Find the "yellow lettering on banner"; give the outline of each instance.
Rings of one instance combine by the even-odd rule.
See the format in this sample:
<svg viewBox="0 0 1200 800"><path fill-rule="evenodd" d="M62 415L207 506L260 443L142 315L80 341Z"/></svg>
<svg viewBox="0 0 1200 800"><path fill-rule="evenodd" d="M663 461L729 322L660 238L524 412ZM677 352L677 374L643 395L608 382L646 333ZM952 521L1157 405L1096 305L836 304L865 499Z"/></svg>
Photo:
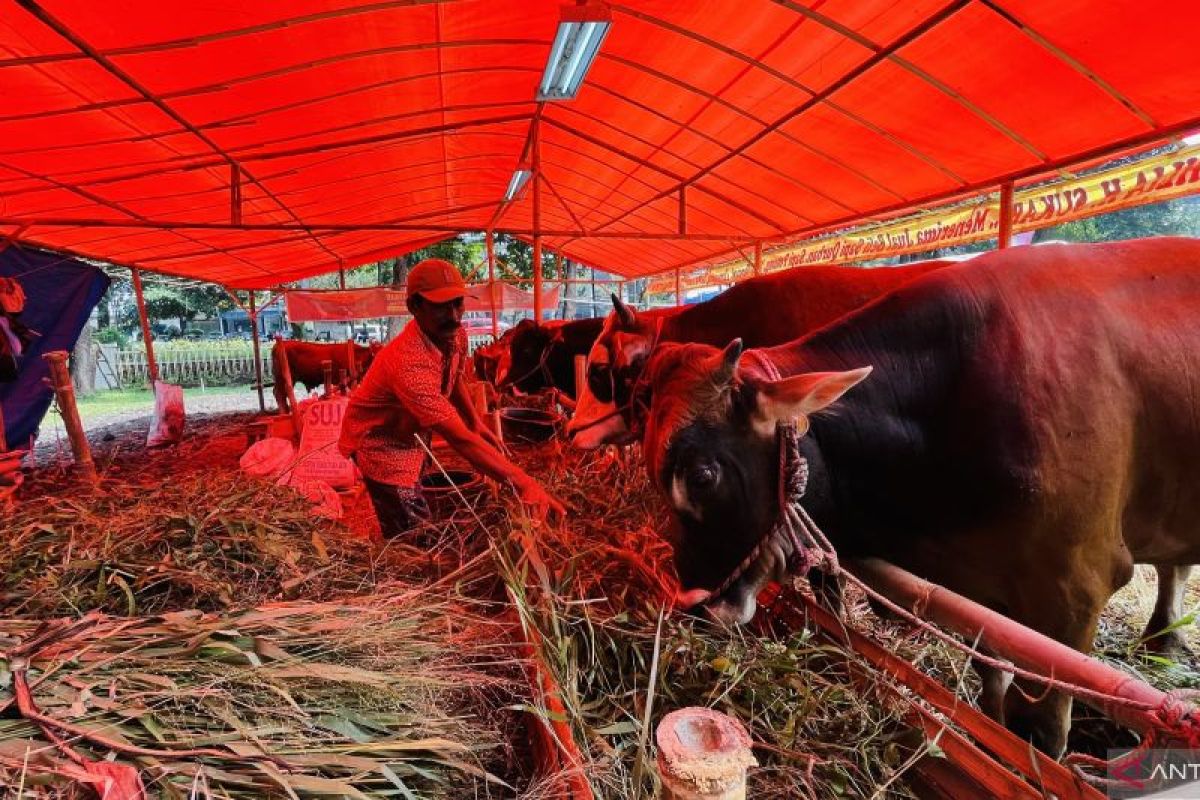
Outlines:
<svg viewBox="0 0 1200 800"><path fill-rule="evenodd" d="M1013 232L1025 232L1148 203L1153 203L1200 192L1200 146L1192 146L1170 154L1153 157L1063 182L1016 191L1013 208ZM900 221L803 241L763 252L763 270L768 273L808 265L833 265L892 257L980 241L997 236L999 228L999 208L996 200L987 200L968 208L932 210ZM733 282L754 274L740 258L682 276L681 283L691 289ZM672 292L675 278L652 278L648 288L649 293Z"/></svg>

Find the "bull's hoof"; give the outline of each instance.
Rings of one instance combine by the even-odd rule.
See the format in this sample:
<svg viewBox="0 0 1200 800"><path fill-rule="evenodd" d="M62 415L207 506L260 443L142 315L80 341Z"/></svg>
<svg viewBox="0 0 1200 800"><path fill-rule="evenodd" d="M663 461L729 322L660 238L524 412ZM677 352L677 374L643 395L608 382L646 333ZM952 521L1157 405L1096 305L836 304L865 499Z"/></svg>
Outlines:
<svg viewBox="0 0 1200 800"><path fill-rule="evenodd" d="M1022 700L1013 703L1013 693L1010 689L1004 711L1005 726L1017 737L1032 744L1037 749L1053 759L1058 759L1066 751L1068 728L1057 715L1049 713L1038 704L1031 704Z"/></svg>

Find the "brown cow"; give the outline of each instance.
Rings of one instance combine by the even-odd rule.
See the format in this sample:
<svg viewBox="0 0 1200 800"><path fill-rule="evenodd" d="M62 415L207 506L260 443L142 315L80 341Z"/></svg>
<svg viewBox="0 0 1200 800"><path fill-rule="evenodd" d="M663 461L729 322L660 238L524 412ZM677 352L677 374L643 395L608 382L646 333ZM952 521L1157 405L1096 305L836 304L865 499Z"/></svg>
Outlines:
<svg viewBox="0 0 1200 800"><path fill-rule="evenodd" d="M290 411L285 380L283 376L282 359L286 358L293 383L302 383L309 392L324 383L323 361L332 361L332 377L336 382L340 377L341 371L345 370L350 377L361 379L380 347L377 342L364 347L349 342L337 343L322 343L286 340L277 337L272 350L273 392L279 411L286 413ZM352 368L349 355L352 351L354 355L354 364Z"/></svg>
<svg viewBox="0 0 1200 800"><path fill-rule="evenodd" d="M670 500L682 531L675 553L684 601L699 601L720 620L747 621L754 611L756 591L769 579L782 577L794 546L770 531L779 514L777 424L794 421L806 434L800 443L811 473L803 504L845 558L878 556L976 600L1081 651L1090 650L1101 610L1111 595L1132 577L1134 562L1154 564L1160 575L1159 601L1149 634L1179 618L1177 582L1200 557L1200 277L1200 240L1154 239L1134 242L1007 249L923 277L793 344L742 353L736 341L723 351L704 345L667 345L647 366L653 396L644 442L649 474ZM985 673L983 708L1051 755L1063 752L1069 722L1070 698L1029 686L1007 692L1002 675Z"/></svg>
<svg viewBox="0 0 1200 800"><path fill-rule="evenodd" d="M575 446L584 449L630 441L642 423L631 401L630 393L654 344L670 342L696 342L721 346L739 336L748 347L761 347L784 343L824 325L908 281L953 262L940 260L883 268L807 267L749 279L706 302L685 308L674 315L652 317L623 305L614 295L614 307L588 357L588 387L567 429Z"/></svg>

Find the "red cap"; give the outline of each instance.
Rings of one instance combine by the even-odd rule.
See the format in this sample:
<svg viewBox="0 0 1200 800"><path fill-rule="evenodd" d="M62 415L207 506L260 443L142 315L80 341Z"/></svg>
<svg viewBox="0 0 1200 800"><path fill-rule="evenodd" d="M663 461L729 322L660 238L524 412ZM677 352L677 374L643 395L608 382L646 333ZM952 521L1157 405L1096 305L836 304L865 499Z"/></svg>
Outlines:
<svg viewBox="0 0 1200 800"><path fill-rule="evenodd" d="M411 298L416 294L433 303L444 303L465 296L467 291L465 283L457 268L449 262L441 259L426 259L411 269L406 282L407 297Z"/></svg>

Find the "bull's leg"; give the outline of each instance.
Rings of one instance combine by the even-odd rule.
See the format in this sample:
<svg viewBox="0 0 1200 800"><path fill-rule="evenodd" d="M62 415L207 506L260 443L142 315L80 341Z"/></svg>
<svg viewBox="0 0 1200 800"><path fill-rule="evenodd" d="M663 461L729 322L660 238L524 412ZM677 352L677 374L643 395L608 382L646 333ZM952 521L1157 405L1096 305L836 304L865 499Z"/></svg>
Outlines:
<svg viewBox="0 0 1200 800"><path fill-rule="evenodd" d="M981 692L979 700L980 709L988 716L997 722L1004 724L1004 708L1005 694L1011 682L1011 674L999 669L977 662L973 662L972 666L981 679Z"/></svg>
<svg viewBox="0 0 1200 800"><path fill-rule="evenodd" d="M290 413L290 409L287 398L286 389L283 385L282 380L278 377L274 380L273 389L273 394L276 401L277 407L280 413Z"/></svg>
<svg viewBox="0 0 1200 800"><path fill-rule="evenodd" d="M1188 650L1186 638L1181 630L1173 630L1161 635L1156 635L1177 623L1183 612L1184 593L1191 568L1191 565L1179 566L1156 565L1157 581L1157 597L1154 611L1142 636L1148 649L1160 652L1173 652Z"/></svg>
<svg viewBox="0 0 1200 800"><path fill-rule="evenodd" d="M1085 572L1064 568L1057 574L1041 573L1030 577L1034 585L1043 587L1043 591L1027 597L1021 606L1013 609L1015 619L1064 644L1085 653L1091 650L1101 611L1115 589L1111 575L1119 570L1097 570ZM1006 693L1003 712L1006 726L1017 736L1030 742L1041 751L1057 759L1065 751L1071 718L1072 697L1060 692L1046 690L1043 685L1015 678ZM1041 672L1049 674L1052 666L1046 664Z"/></svg>

